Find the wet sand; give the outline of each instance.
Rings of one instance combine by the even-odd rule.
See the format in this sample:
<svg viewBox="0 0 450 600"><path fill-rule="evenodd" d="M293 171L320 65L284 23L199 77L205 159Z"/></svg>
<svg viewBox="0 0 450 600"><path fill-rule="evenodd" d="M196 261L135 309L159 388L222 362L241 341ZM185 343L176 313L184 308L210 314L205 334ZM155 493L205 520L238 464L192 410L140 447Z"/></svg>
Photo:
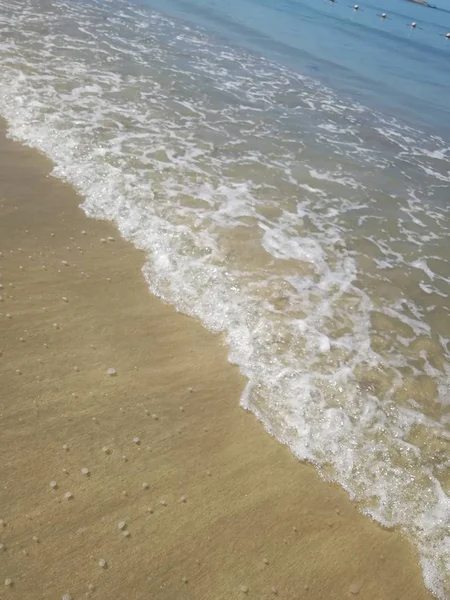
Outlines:
<svg viewBox="0 0 450 600"><path fill-rule="evenodd" d="M311 466L300 464L287 450L270 437L252 415L238 406L244 383L237 369L227 362L227 348L196 321L178 313L150 295L140 272L144 256L123 240L110 224L88 220L78 207L80 200L71 187L48 175L52 165L37 153L3 138L0 142L0 515L0 598L58 600L68 593L73 600L89 596L105 600L282 598L291 600L310 599L419 600L431 597L424 587L416 552L398 532L386 531L361 514L340 488L322 481Z"/></svg>

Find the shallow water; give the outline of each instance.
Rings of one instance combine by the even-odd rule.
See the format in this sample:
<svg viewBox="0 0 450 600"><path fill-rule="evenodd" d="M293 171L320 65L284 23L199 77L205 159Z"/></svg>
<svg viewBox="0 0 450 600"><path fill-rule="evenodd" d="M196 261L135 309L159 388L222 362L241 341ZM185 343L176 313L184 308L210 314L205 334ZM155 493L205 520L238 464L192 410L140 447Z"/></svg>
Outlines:
<svg viewBox="0 0 450 600"><path fill-rule="evenodd" d="M229 7L228 21L203 30L222 9L219 5L172 3L164 8L169 17L148 6L106 0L62 2L0 0L0 113L7 118L12 136L44 151L55 163L55 174L73 183L85 197L84 208L89 215L114 221L124 236L148 252L144 273L152 291L224 336L231 356L249 382L241 402L301 459L312 461L324 475L339 482L369 515L388 526L401 526L419 548L426 585L441 599L450 596L450 405L449 232L450 137L442 126L450 106L435 96L432 114L423 119L416 103L439 86L438 73L425 68L430 88L420 86L401 116L402 93L393 65L391 82L383 89L377 69L384 53L366 60L363 76L344 55L332 61L316 54L317 78L306 76L316 30L293 55L307 57L293 69L289 52L265 42L263 10L256 15L253 2ZM352 14L341 44L356 44ZM242 41L252 15L254 36ZM437 35L428 51L438 52L434 45L447 43ZM364 107L358 100L375 88ZM351 95L355 81L365 93ZM414 60L414 51L409 47L404 61ZM272 33L283 29L274 16Z"/></svg>

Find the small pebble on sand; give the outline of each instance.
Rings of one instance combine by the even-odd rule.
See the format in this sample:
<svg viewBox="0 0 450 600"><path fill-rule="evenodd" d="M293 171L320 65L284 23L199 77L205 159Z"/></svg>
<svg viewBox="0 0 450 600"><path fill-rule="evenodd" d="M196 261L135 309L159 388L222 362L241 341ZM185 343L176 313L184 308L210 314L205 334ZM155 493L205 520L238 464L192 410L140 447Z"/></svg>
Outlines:
<svg viewBox="0 0 450 600"><path fill-rule="evenodd" d="M107 240L105 238L101 238L100 241L102 243L106 243Z"/></svg>
<svg viewBox="0 0 450 600"><path fill-rule="evenodd" d="M267 558L263 558L263 562L266 566L267 565L269 564L269 560Z"/></svg>
<svg viewBox="0 0 450 600"><path fill-rule="evenodd" d="M72 500L73 498L73 494L69 491L64 494L64 498L67 500Z"/></svg>
<svg viewBox="0 0 450 600"><path fill-rule="evenodd" d="M134 437L132 441L133 441L134 444L139 445L140 445L141 442L139 437Z"/></svg>
<svg viewBox="0 0 450 600"><path fill-rule="evenodd" d="M278 591L276 587L274 586L272 586L271 591L273 595L278 595Z"/></svg>
<svg viewBox="0 0 450 600"><path fill-rule="evenodd" d="M181 496L180 501L180 503L186 503L187 501L187 497L185 496Z"/></svg>
<svg viewBox="0 0 450 600"><path fill-rule="evenodd" d="M57 489L58 485L57 487L57 482L53 480L49 482L51 483L49 484L52 489Z"/></svg>
<svg viewBox="0 0 450 600"><path fill-rule="evenodd" d="M72 596L69 594L64 594L61 598L61 600L72 600Z"/></svg>
<svg viewBox="0 0 450 600"><path fill-rule="evenodd" d="M82 469L81 467L81 474L87 477L90 476L90 472L88 468L87 467L83 467Z"/></svg>
<svg viewBox="0 0 450 600"><path fill-rule="evenodd" d="M61 261L61 262L64 266L68 266L69 265L68 261L64 260Z"/></svg>
<svg viewBox="0 0 450 600"><path fill-rule="evenodd" d="M63 302L68 303L68 298L64 296L65 297L62 297Z"/></svg>
<svg viewBox="0 0 450 600"><path fill-rule="evenodd" d="M4 551L5 549L5 547L3 543L0 543L0 552Z"/></svg>
<svg viewBox="0 0 450 600"><path fill-rule="evenodd" d="M142 487L143 490L148 490L150 486L149 485L147 482L143 482L141 487Z"/></svg>
<svg viewBox="0 0 450 600"><path fill-rule="evenodd" d="M349 586L349 590L350 594L354 595L358 595L360 591L360 585L357 583L353 583Z"/></svg>
<svg viewBox="0 0 450 600"><path fill-rule="evenodd" d="M12 579L8 578L6 578L4 584L7 587L12 587L13 583Z"/></svg>
<svg viewBox="0 0 450 600"><path fill-rule="evenodd" d="M103 558L101 558L98 562L98 566L102 568L106 568L107 566L107 561Z"/></svg>
<svg viewBox="0 0 450 600"><path fill-rule="evenodd" d="M39 538L37 536L33 536L32 539L33 542L38 543L39 543Z"/></svg>
<svg viewBox="0 0 450 600"><path fill-rule="evenodd" d="M66 444L65 444L62 446L63 450L67 452L69 450L69 446Z"/></svg>
<svg viewBox="0 0 450 600"><path fill-rule="evenodd" d="M187 584L188 582L188 581L187 577L182 577L181 581L182 581L183 584Z"/></svg>
<svg viewBox="0 0 450 600"><path fill-rule="evenodd" d="M163 498L160 502L161 505L163 506L167 506L167 501L164 499Z"/></svg>
<svg viewBox="0 0 450 600"><path fill-rule="evenodd" d="M125 521L120 521L118 524L119 531L120 530L122 531L125 530L127 526Z"/></svg>
<svg viewBox="0 0 450 600"><path fill-rule="evenodd" d="M117 374L117 372L115 368L110 368L107 370L107 374L110 376L116 376Z"/></svg>
<svg viewBox="0 0 450 600"><path fill-rule="evenodd" d="M110 242L114 242L115 240L115 238L111 236L110 236L106 239Z"/></svg>
<svg viewBox="0 0 450 600"><path fill-rule="evenodd" d="M249 590L248 586L244 585L241 585L240 587L240 591L245 594L248 594Z"/></svg>
<svg viewBox="0 0 450 600"><path fill-rule="evenodd" d="M123 537L127 538L131 536L130 532L127 530L126 530L122 532Z"/></svg>

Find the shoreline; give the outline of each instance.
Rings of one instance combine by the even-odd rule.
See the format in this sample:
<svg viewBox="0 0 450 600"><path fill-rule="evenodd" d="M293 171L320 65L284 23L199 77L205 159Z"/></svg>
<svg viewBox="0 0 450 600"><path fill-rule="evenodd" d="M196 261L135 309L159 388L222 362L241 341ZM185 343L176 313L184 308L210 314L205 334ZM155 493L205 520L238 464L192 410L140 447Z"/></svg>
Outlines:
<svg viewBox="0 0 450 600"><path fill-rule="evenodd" d="M238 401L244 382L237 368L229 364L223 344L197 322L150 295L141 272L142 254L122 239L111 224L88 219L79 208L80 199L72 187L50 176L51 163L37 152L5 138L3 131L0 138L0 321L0 375L3 383L0 401L0 450L2 454L0 501L1 585L7 598L57 599L68 593L75 600L87 596L112 599L235 598L337 599L357 597L368 600L423 600L433 598L424 586L416 552L398 531L387 531L360 513L341 488L322 480L311 465L299 463ZM117 369L114 377L107 374L109 368Z"/></svg>

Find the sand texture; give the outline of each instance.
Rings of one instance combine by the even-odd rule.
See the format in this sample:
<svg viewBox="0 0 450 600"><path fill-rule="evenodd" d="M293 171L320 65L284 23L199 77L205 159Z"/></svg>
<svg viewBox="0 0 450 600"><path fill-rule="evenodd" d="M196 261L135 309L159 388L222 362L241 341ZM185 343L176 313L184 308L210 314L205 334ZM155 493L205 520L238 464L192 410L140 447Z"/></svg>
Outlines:
<svg viewBox="0 0 450 600"><path fill-rule="evenodd" d="M67 593L75 600L89 596L103 600L145 600L278 598L290 600L311 599L415 600L431 598L424 587L416 552L398 532L386 531L362 515L339 487L323 482L311 466L302 464L266 433L253 415L238 406L244 383L237 369L227 363L227 351L220 338L205 331L198 322L182 315L149 294L141 272L144 256L123 240L111 225L86 219L73 188L50 176L51 164L35 152L1 136L0 143L0 515L0 598L22 600L59 600Z"/></svg>

